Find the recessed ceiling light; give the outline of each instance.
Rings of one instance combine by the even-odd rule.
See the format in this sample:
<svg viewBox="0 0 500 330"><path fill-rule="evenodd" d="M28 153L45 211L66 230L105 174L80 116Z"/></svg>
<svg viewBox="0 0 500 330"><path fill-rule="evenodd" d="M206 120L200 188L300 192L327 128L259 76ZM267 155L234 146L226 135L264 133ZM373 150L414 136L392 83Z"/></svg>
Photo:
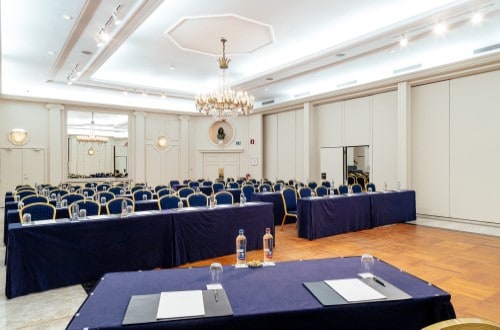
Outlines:
<svg viewBox="0 0 500 330"><path fill-rule="evenodd" d="M395 50L393 49L389 49L389 53L392 53L390 54L395 53Z"/></svg>
<svg viewBox="0 0 500 330"><path fill-rule="evenodd" d="M147 95L145 91L143 93L142 91L142 96L145 97L147 97Z"/></svg>
<svg viewBox="0 0 500 330"><path fill-rule="evenodd" d="M447 29L447 28L446 24L442 23L438 23L434 28L434 33L439 34L443 34Z"/></svg>
<svg viewBox="0 0 500 330"><path fill-rule="evenodd" d="M126 96L128 95L128 91L126 89L124 92L123 90L123 95Z"/></svg>
<svg viewBox="0 0 500 330"><path fill-rule="evenodd" d="M55 55L56 53L57 52L51 50L47 52L51 55Z"/></svg>
<svg viewBox="0 0 500 330"><path fill-rule="evenodd" d="M90 51L86 50L82 50L81 53L85 55L90 55L93 53Z"/></svg>
<svg viewBox="0 0 500 330"><path fill-rule="evenodd" d="M166 97L164 93L161 93L161 98L163 99L167 98Z"/></svg>
<svg viewBox="0 0 500 330"><path fill-rule="evenodd" d="M266 80L271 81L275 80L273 79L275 78L269 77L267 78L266 79Z"/></svg>
<svg viewBox="0 0 500 330"><path fill-rule="evenodd" d="M342 53L335 54L337 55L335 56L340 58L345 56L345 54L343 53Z"/></svg>
<svg viewBox="0 0 500 330"><path fill-rule="evenodd" d="M315 75L313 76L317 76L321 75L317 72L313 74Z"/></svg>
<svg viewBox="0 0 500 330"><path fill-rule="evenodd" d="M267 91L270 89L266 88L263 90Z"/></svg>
<svg viewBox="0 0 500 330"><path fill-rule="evenodd" d="M171 65L170 68L170 70L175 70L175 66L173 65Z"/></svg>
<svg viewBox="0 0 500 330"><path fill-rule="evenodd" d="M74 18L72 16L68 15L63 15L63 18L66 20L71 20Z"/></svg>
<svg viewBox="0 0 500 330"><path fill-rule="evenodd" d="M404 36L402 37L401 38L399 43L401 47L406 47L408 44L408 38Z"/></svg>
<svg viewBox="0 0 500 330"><path fill-rule="evenodd" d="M482 14L478 13L476 13L472 16L471 20L473 24L479 24L483 19L483 18Z"/></svg>

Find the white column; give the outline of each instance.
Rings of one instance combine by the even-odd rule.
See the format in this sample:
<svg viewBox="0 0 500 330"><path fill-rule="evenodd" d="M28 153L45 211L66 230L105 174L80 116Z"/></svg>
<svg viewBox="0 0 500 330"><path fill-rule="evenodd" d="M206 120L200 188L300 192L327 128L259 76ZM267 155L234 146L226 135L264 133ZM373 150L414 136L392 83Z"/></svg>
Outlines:
<svg viewBox="0 0 500 330"><path fill-rule="evenodd" d="M398 83L398 132L397 136L398 152L398 181L400 182L401 188L407 188L411 187L411 87L405 82Z"/></svg>
<svg viewBox="0 0 500 330"><path fill-rule="evenodd" d="M145 139L145 119L147 115L145 112L139 112L134 112L135 121L134 130L135 134L134 138L135 150L135 172L134 181L144 183L146 179L145 168L146 168Z"/></svg>
<svg viewBox="0 0 500 330"><path fill-rule="evenodd" d="M182 181L183 179L190 178L189 150L189 124L190 116L179 116L180 124L180 130L179 153L179 177L178 179Z"/></svg>
<svg viewBox="0 0 500 330"><path fill-rule="evenodd" d="M304 142L304 171L305 179L309 179L309 181L314 181L319 182L320 178L319 171L317 143L316 124L314 108L312 104L310 102L304 103L303 118Z"/></svg>
<svg viewBox="0 0 500 330"><path fill-rule="evenodd" d="M49 182L52 184L59 184L63 179L63 154L62 145L63 136L66 136L65 131L65 126L62 120L61 112L64 110L64 106L60 104L46 104L46 107L49 111L49 159L48 163L49 173Z"/></svg>

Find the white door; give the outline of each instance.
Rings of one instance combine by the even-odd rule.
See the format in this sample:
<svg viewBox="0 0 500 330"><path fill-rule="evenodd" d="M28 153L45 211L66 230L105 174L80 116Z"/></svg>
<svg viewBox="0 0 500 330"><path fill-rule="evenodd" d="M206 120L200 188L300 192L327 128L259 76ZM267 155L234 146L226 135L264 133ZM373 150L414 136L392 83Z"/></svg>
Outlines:
<svg viewBox="0 0 500 330"><path fill-rule="evenodd" d="M239 162L239 153L204 153L203 176L205 178L209 178L210 180L214 180L219 177L219 169L223 169L224 178L232 177L236 179L241 175L239 172L240 165Z"/></svg>
<svg viewBox="0 0 500 330"><path fill-rule="evenodd" d="M338 147L334 148L320 148L320 173L326 173L326 177L328 181L334 180L335 186L338 187L343 181L343 147Z"/></svg>
<svg viewBox="0 0 500 330"><path fill-rule="evenodd" d="M36 183L46 183L45 174L45 149L15 148L2 148L0 151L0 192L2 207L4 202L3 197L7 191L13 191L17 185L26 184L34 185Z"/></svg>

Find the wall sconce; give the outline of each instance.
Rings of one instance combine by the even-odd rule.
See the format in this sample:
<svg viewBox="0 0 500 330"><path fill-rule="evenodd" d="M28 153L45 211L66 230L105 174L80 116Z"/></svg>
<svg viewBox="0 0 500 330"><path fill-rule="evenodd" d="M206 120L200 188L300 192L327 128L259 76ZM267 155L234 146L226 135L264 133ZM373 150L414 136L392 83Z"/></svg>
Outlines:
<svg viewBox="0 0 500 330"><path fill-rule="evenodd" d="M163 135L159 135L156 139L156 145L159 149L163 150L167 147L168 143L168 141L167 137Z"/></svg>
<svg viewBox="0 0 500 330"><path fill-rule="evenodd" d="M95 151L92 146L88 149L88 152L87 150L88 155L93 156L95 153Z"/></svg>
<svg viewBox="0 0 500 330"><path fill-rule="evenodd" d="M28 141L28 132L23 129L12 129L8 134L8 139L12 144L17 145L25 145Z"/></svg>

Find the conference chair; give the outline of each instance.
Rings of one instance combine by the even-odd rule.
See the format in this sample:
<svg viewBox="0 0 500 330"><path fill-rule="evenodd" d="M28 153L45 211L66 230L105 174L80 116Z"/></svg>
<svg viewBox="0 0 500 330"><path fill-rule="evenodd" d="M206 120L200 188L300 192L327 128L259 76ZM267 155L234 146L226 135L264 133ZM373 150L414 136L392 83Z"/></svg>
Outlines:
<svg viewBox="0 0 500 330"><path fill-rule="evenodd" d="M317 186L318 186L316 182L312 181L308 183L308 187L312 189L313 190L315 190Z"/></svg>
<svg viewBox="0 0 500 330"><path fill-rule="evenodd" d="M340 195L347 194L348 194L349 190L347 185L339 185L338 190Z"/></svg>
<svg viewBox="0 0 500 330"><path fill-rule="evenodd" d="M281 192L282 199L284 208L284 215L282 220L281 229L282 231L286 218L289 217L294 217L298 220L297 207L297 194L295 189L291 188L284 188Z"/></svg>
<svg viewBox="0 0 500 330"><path fill-rule="evenodd" d="M204 195L206 194L199 193L199 194L194 193L187 196L187 203L188 207L201 207L205 206L205 208L208 204L208 196Z"/></svg>
<svg viewBox="0 0 500 330"><path fill-rule="evenodd" d="M65 188L71 193L78 193L79 191L82 187L79 185L70 185L69 188Z"/></svg>
<svg viewBox="0 0 500 330"><path fill-rule="evenodd" d="M272 187L271 184L264 183L262 184L258 187L260 193L261 192L270 192L272 191Z"/></svg>
<svg viewBox="0 0 500 330"><path fill-rule="evenodd" d="M26 205L19 210L19 215L21 223L25 222L23 221L23 215L27 213L31 214L31 220L33 221L40 220L55 219L56 213L56 208L52 205L48 203L31 203L33 204Z"/></svg>
<svg viewBox="0 0 500 330"><path fill-rule="evenodd" d="M254 186L251 184L246 184L248 185L243 185L241 189L247 201L248 202L252 201L252 197L255 190Z"/></svg>
<svg viewBox="0 0 500 330"><path fill-rule="evenodd" d="M370 191L370 187L372 192L374 192L376 191L376 187L374 183L368 183L366 186L367 191Z"/></svg>
<svg viewBox="0 0 500 330"><path fill-rule="evenodd" d="M301 182L296 182L294 185L295 189L298 190L303 187L305 187L305 185Z"/></svg>
<svg viewBox="0 0 500 330"><path fill-rule="evenodd" d="M278 182L273 185L273 190L276 192L282 191L281 190L284 185L283 183Z"/></svg>
<svg viewBox="0 0 500 330"><path fill-rule="evenodd" d="M28 189L24 189L26 190L22 190L16 191L14 196L16 198L15 196L19 196L19 198L20 200L27 196L37 195L37 194L34 190Z"/></svg>
<svg viewBox="0 0 500 330"><path fill-rule="evenodd" d="M438 322L423 328L422 330L496 330L500 329L500 324L488 320L477 318L457 318Z"/></svg>
<svg viewBox="0 0 500 330"><path fill-rule="evenodd" d="M348 175L347 180L348 185L351 185L356 183L356 177L352 175Z"/></svg>
<svg viewBox="0 0 500 330"><path fill-rule="evenodd" d="M184 199L188 196L195 193L195 190L191 188L185 187L183 188L182 188L177 191L177 195L182 199Z"/></svg>
<svg viewBox="0 0 500 330"><path fill-rule="evenodd" d="M28 195L26 196L19 201L23 203L23 205L27 205L35 203L48 203L48 198L44 196L38 195Z"/></svg>
<svg viewBox="0 0 500 330"><path fill-rule="evenodd" d="M232 204L234 203L232 194L226 191L221 191L217 193L214 196L217 202L217 205L226 204Z"/></svg>
<svg viewBox="0 0 500 330"><path fill-rule="evenodd" d="M31 185L27 184L21 184L23 185L18 185L15 187L15 191L22 190L26 189L35 190Z"/></svg>
<svg viewBox="0 0 500 330"><path fill-rule="evenodd" d="M156 185L154 189L154 192L157 193L158 193L158 191L162 189L169 188L165 185L161 184L160 185Z"/></svg>
<svg viewBox="0 0 500 330"><path fill-rule="evenodd" d="M111 200L106 204L106 209L108 214L121 214L122 212L122 202L126 200L127 206L132 206L132 209L134 209L135 205L134 201L132 199L123 197L119 197Z"/></svg>
<svg viewBox="0 0 500 330"><path fill-rule="evenodd" d="M311 197L312 195L312 189L308 187L302 187L298 190L299 196L300 198Z"/></svg>
<svg viewBox="0 0 500 330"><path fill-rule="evenodd" d="M161 197L158 201L158 206L160 210L171 209L178 208L179 202L181 202L181 200L178 196L169 194Z"/></svg>
<svg viewBox="0 0 500 330"><path fill-rule="evenodd" d="M229 188L232 189L236 189L240 188L240 184L237 182L229 182Z"/></svg>
<svg viewBox="0 0 500 330"><path fill-rule="evenodd" d="M61 197L61 201L66 200L68 206L75 202L76 201L85 199L84 195L75 193L71 193Z"/></svg>
<svg viewBox="0 0 500 330"><path fill-rule="evenodd" d="M359 175L356 179L356 183L360 185L363 188L361 189L365 189L366 183L366 179L364 175Z"/></svg>
<svg viewBox="0 0 500 330"><path fill-rule="evenodd" d="M98 192L95 196L95 199L94 199L97 203L101 203L101 199L104 198L105 198L104 203L108 203L106 202L113 199L117 196L111 192L107 191L100 191L102 192Z"/></svg>
<svg viewBox="0 0 500 330"><path fill-rule="evenodd" d="M321 182L321 185L327 188L330 188L331 187L331 183L328 181L325 180Z"/></svg>
<svg viewBox="0 0 500 330"><path fill-rule="evenodd" d="M87 196L87 198L93 198L93 197L95 194L95 190L91 188L81 188L79 192L77 192L85 196L86 194Z"/></svg>
<svg viewBox="0 0 500 330"><path fill-rule="evenodd" d="M323 186L318 186L317 188L316 186L315 192L316 190L316 195L319 197L324 196L328 194L328 188Z"/></svg>
<svg viewBox="0 0 500 330"><path fill-rule="evenodd" d="M353 193L361 193L363 190L361 185L356 183L351 186L351 189Z"/></svg>
<svg viewBox="0 0 500 330"><path fill-rule="evenodd" d="M111 185L110 184L106 184L104 183L105 184L100 184L96 186L96 191L98 192L103 191L107 191L110 187L111 189Z"/></svg>
<svg viewBox="0 0 500 330"><path fill-rule="evenodd" d="M69 206L69 215L73 214L74 209L77 205L79 210L85 209L86 211L86 215L89 216L93 216L100 215L100 205L98 202L91 200L80 200L73 203Z"/></svg>
<svg viewBox="0 0 500 330"><path fill-rule="evenodd" d="M191 181L188 183L188 187L192 188L196 188L199 187L200 183L197 181Z"/></svg>
<svg viewBox="0 0 500 330"><path fill-rule="evenodd" d="M86 182L88 183L85 183L84 187L86 188L90 188L94 189L96 185L97 184L90 182Z"/></svg>
<svg viewBox="0 0 500 330"><path fill-rule="evenodd" d="M201 184L201 186L207 187L211 187L213 183L212 181L206 180L208 181L203 181Z"/></svg>
<svg viewBox="0 0 500 330"><path fill-rule="evenodd" d="M241 178L237 180L236 179L236 183L240 186L244 184L243 183L245 182L245 179ZM232 182L234 182L233 180Z"/></svg>
<svg viewBox="0 0 500 330"><path fill-rule="evenodd" d="M143 185L134 185L130 190L132 194L136 191L140 190L144 190L145 188L145 186Z"/></svg>
<svg viewBox="0 0 500 330"><path fill-rule="evenodd" d="M51 200L53 195L56 196L59 194L62 197L70 193L67 190L63 189L56 189L58 188L49 190L49 197Z"/></svg>
<svg viewBox="0 0 500 330"><path fill-rule="evenodd" d="M144 200L144 197L145 195L147 200L151 200L153 196L153 193L150 191L146 189L140 189L142 190L137 190L133 192L133 200L135 201Z"/></svg>
<svg viewBox="0 0 500 330"><path fill-rule="evenodd" d="M214 194L218 193L220 191L224 190L225 186L224 187L224 183L220 182L216 182L212 184L212 190Z"/></svg>
<svg viewBox="0 0 500 330"><path fill-rule="evenodd" d="M116 186L114 187L110 187L108 190L108 192L110 192L114 194L115 196L122 195L122 190L124 195L125 193L125 189L124 187Z"/></svg>
<svg viewBox="0 0 500 330"><path fill-rule="evenodd" d="M164 188L159 190L156 192L158 198L168 195L176 194L174 193L176 192L172 189L168 188Z"/></svg>

